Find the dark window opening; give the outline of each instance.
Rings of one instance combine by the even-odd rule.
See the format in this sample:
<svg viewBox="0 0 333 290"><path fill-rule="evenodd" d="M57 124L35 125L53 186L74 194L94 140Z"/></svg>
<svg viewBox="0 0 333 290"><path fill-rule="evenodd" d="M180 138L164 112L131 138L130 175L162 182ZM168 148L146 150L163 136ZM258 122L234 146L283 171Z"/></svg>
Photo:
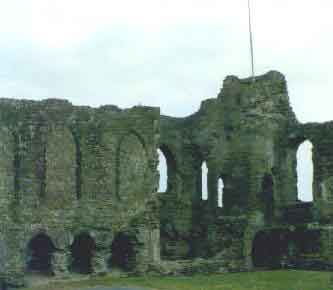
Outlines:
<svg viewBox="0 0 333 290"><path fill-rule="evenodd" d="M82 274L89 274L93 272L92 257L93 259L96 248L95 240L88 234L83 233L79 235L75 238L73 243L71 246L71 250L72 262L70 266L70 271Z"/></svg>
<svg viewBox="0 0 333 290"><path fill-rule="evenodd" d="M52 262L52 256L56 249L53 243L49 237L45 234L40 233L36 236L29 242L28 247L27 267L27 271L30 272L42 274L47 275L53 275Z"/></svg>
<svg viewBox="0 0 333 290"><path fill-rule="evenodd" d="M112 270L112 268L116 268L120 269L124 271L128 271L132 270L135 264L135 256L134 243L135 241L129 236L123 233L119 233L114 239L112 244L111 247L111 257L109 262L109 266Z"/></svg>

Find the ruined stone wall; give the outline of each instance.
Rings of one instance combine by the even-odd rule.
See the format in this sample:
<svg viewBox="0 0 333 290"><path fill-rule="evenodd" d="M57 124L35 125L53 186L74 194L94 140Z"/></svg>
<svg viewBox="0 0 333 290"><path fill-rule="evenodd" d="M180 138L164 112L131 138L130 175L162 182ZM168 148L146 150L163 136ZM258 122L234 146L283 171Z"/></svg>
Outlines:
<svg viewBox="0 0 333 290"><path fill-rule="evenodd" d="M292 226L296 233L305 229L321 228L332 221L330 197L332 184L331 154L331 123L323 124L299 124L290 106L286 82L283 76L277 72L269 72L268 74L258 77L254 83L249 79L242 80L232 76L225 79L222 90L216 99L209 99L203 102L198 112L186 118L161 117L161 138L160 145L166 146L169 152L166 158L171 155L177 165L176 175L169 176L174 184L161 198L161 234L162 258L170 260L190 259L198 257L216 260L222 269L239 270L252 268L253 258L253 241L258 233L267 229L282 229ZM309 209L297 199L296 153L299 145L307 138L313 142L314 180L314 202ZM208 201L201 199L201 166L204 161L208 165ZM223 178L223 208L218 208L218 178ZM288 219L290 212L295 213L300 220ZM325 242L327 248L328 240L324 238Z"/></svg>
<svg viewBox="0 0 333 290"><path fill-rule="evenodd" d="M159 216L156 215L158 204L156 197L158 182L156 146L159 128L159 109L141 107L125 110L110 106L95 109L87 107L75 107L66 101L48 100L42 102L1 100L0 105L1 142L0 181L0 238L6 245L5 267L9 278L19 281L26 271L27 257L27 246L32 238L42 232L50 237L57 250L54 255L53 269L56 274L66 275L71 261L70 247L75 237L82 233L86 233L92 237L97 245L93 263L95 272L106 271L111 254L111 245L114 238L119 233L124 233L132 237L136 255L132 268L144 271L146 265L159 258Z"/></svg>
<svg viewBox="0 0 333 290"><path fill-rule="evenodd" d="M0 107L0 271L6 274L7 280L20 284L26 274L31 240L41 234L47 235L54 247L52 254L52 270L58 277L70 275L75 259L73 247L82 236L89 241L93 250L91 270L98 273L112 271L122 252L127 251L122 266L130 272L155 271L167 274L181 273L239 271L252 269L256 266L278 267L289 264L293 267L320 268L332 266L333 214L333 155L331 151L333 143L332 122L302 124L298 122L290 106L286 82L283 75L277 72L270 72L255 79L242 79L232 76L226 78L217 97L203 102L199 111L185 118L161 117L157 108L137 107L123 111L112 105L98 108L76 107L66 101L48 100L38 102L1 99ZM296 153L299 146L305 139L313 143L314 181L314 202L302 204L297 197ZM166 157L168 178L166 193L158 193L157 151L158 147ZM205 161L208 168L208 200L202 200L202 165ZM218 181L221 177L224 183L222 208L218 204Z"/></svg>

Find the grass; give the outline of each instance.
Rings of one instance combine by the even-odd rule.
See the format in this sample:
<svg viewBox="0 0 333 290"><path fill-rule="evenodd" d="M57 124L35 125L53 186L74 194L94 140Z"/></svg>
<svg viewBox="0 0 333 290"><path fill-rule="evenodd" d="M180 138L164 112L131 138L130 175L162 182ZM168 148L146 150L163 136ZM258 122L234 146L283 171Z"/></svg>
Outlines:
<svg viewBox="0 0 333 290"><path fill-rule="evenodd" d="M231 273L215 275L197 275L189 277L139 277L117 278L108 276L102 277L97 277L82 281L62 282L52 282L46 285L42 285L31 288L26 288L23 290L67 290L82 289L97 286L130 286L142 288L149 290L332 290L329 285L330 277L333 273L325 272L301 271L284 271L268 271L244 273Z"/></svg>

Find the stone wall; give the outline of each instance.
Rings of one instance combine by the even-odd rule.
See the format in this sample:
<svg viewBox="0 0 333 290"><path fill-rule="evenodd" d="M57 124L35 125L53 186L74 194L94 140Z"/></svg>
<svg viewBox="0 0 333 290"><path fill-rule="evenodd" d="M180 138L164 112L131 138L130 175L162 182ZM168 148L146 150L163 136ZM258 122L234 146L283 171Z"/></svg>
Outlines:
<svg viewBox="0 0 333 290"><path fill-rule="evenodd" d="M0 236L6 246L5 270L9 281L13 280L17 284L23 283L29 258L28 243L41 233L49 236L56 249L53 255L53 273L59 276L69 275L71 259L71 246L76 237L83 233L89 235L97 245L91 262L95 273L112 270L113 265L108 262L112 254L111 247L114 238L120 233L127 234L130 238L135 256L131 271L145 271L149 263L159 260L159 237L156 233L159 229L158 202L156 192L158 181L156 145L159 131L159 109L138 106L128 110L120 110L115 107L107 106L96 109L85 107L75 107L66 101L56 100L46 100L41 102L5 100L0 101L1 120L0 197L0 211L1 215Z"/></svg>
<svg viewBox="0 0 333 290"><path fill-rule="evenodd" d="M166 274L188 274L196 272L217 272L249 270L256 266L275 267L323 268L332 266L333 170L333 122L300 124L290 107L286 81L279 72L270 72L254 80L227 77L217 98L204 100L199 111L186 118L160 116L159 109L140 106L125 110L112 106L96 108L72 106L68 101L50 99L38 102L0 99L0 270L8 282L18 285L24 283L24 277L41 265L35 262L45 253L32 253L32 244L49 238L51 261L42 261L58 277L69 276L78 267L76 257L84 249L88 253L86 267L80 268L80 272L105 273L117 268L133 273L156 271ZM313 145L314 183L314 202L302 203L297 198L296 152L303 140L310 140ZM166 157L168 178L166 193L158 193L158 147ZM205 161L208 168L208 200L202 200L202 165ZM218 181L221 177L224 183L222 208L218 203ZM261 243L269 244L268 252L261 252ZM264 260L265 255L273 258Z"/></svg>
<svg viewBox="0 0 333 290"><path fill-rule="evenodd" d="M239 79L233 76L226 78L221 91L216 99L209 99L203 102L199 111L186 118L178 118L162 117L160 146L168 148L167 159L172 156L176 174L168 174L170 187L161 197L161 233L162 259L174 260L185 259L195 260L200 258L218 261L224 270L237 270L253 269L253 242L258 233L262 231L292 227L292 232L310 231L314 228L322 229L322 238L326 244L321 248L327 248L327 239L324 234L326 225L332 223L332 205L330 201L332 185L332 136L331 123L319 124L300 124L290 106L286 82L283 76L277 72L270 72L257 78L254 83L249 79ZM300 144L307 139L313 143L314 181L313 187L314 201L309 208L297 199L296 153ZM201 200L201 166L204 161L208 165L208 200ZM223 208L218 207L218 178L223 178ZM324 257L318 252L321 267L325 268L332 262L328 256ZM292 240L296 234L289 234L286 236Z"/></svg>

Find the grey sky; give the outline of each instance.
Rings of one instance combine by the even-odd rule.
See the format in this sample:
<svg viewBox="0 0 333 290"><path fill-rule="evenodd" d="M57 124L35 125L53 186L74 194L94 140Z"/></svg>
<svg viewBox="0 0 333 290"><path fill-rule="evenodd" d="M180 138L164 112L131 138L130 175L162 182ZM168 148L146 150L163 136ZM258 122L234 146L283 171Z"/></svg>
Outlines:
<svg viewBox="0 0 333 290"><path fill-rule="evenodd" d="M163 114L174 116L185 116L197 110L204 98L216 96L226 75L232 74L244 77L249 75L250 67L247 14L247 0L143 0L139 1L127 0L118 1L112 0L77 1L73 0L0 0L0 55L1 59L0 90L2 96L38 99L49 97L68 98L72 103L96 106L107 103L127 107L140 103L160 107ZM329 0L252 0L255 59L255 68L257 75L273 69L285 73L288 83L291 103L300 122L331 120L332 92L330 84L333 74L331 68L333 64L333 42L331 30L333 26L333 2Z"/></svg>

